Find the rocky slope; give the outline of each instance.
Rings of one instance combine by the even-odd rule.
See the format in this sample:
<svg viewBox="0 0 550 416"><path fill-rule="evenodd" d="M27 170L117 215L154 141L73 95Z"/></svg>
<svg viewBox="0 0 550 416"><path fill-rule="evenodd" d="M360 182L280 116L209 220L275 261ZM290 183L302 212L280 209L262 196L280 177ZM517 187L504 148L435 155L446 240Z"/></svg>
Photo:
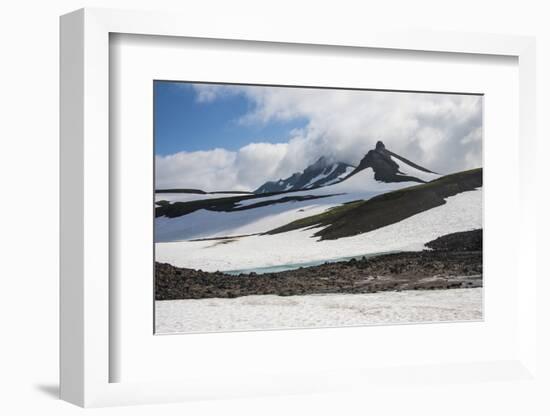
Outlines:
<svg viewBox="0 0 550 416"><path fill-rule="evenodd" d="M326 157L321 157L314 163L306 168L304 171L295 173L286 179L281 179L277 181L268 181L253 192L259 194L305 189L310 189L335 183L341 181L353 171L354 167L345 163L332 161Z"/></svg>
<svg viewBox="0 0 550 416"><path fill-rule="evenodd" d="M354 175L364 169L372 168L374 172L374 178L379 181L386 182L405 182L410 181L422 183L428 182L423 174L430 174L437 175L436 173L418 165L405 158L394 153L386 149L385 145L382 141L378 141L374 149L369 151L360 162L356 169L352 172L350 176ZM417 174L407 174L407 171L412 171Z"/></svg>
<svg viewBox="0 0 550 416"><path fill-rule="evenodd" d="M268 234L275 234L303 228L324 226L314 235L326 239L334 239L351 236L371 231L397 222L429 209L445 204L445 198L464 192L473 190L482 186L482 168L445 176L427 183L382 194L365 201L352 202L329 210L320 214L298 220L268 232Z"/></svg>
<svg viewBox="0 0 550 416"><path fill-rule="evenodd" d="M426 246L434 250L443 251L478 251L482 250L483 241L482 230L478 228L478 230L463 232L458 232L445 235L427 243Z"/></svg>
<svg viewBox="0 0 550 416"><path fill-rule="evenodd" d="M353 259L348 261L331 263L281 272L258 275L254 273L235 276L217 272L212 273L191 269L175 267L165 263L155 263L155 291L157 300L216 298L231 298L248 295L276 294L282 296L333 293L367 293L392 290L444 289L482 287L482 254L481 229L455 235L451 235L429 242L427 246L439 247L444 240L443 250L438 250L389 254L371 258ZM464 241L468 242L465 248Z"/></svg>
<svg viewBox="0 0 550 416"><path fill-rule="evenodd" d="M276 181L268 181L253 192L256 194L289 191L303 189L312 189L341 182L363 170L370 168L374 171L374 180L388 183L397 182L413 182L424 183L437 178L438 174L386 149L383 141L378 141L374 149L370 150L361 160L357 167L341 162L335 162L326 157L321 157L313 164L309 166L302 172L295 173L290 177Z"/></svg>

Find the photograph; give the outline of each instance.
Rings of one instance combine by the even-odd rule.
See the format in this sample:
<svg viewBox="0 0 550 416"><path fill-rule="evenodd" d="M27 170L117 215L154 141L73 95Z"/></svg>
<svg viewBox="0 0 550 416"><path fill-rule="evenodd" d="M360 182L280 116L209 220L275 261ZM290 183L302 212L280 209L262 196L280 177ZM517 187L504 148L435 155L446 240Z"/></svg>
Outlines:
<svg viewBox="0 0 550 416"><path fill-rule="evenodd" d="M471 321L483 321L483 94L297 86L236 84L153 80L154 156L154 334L195 333Z"/></svg>

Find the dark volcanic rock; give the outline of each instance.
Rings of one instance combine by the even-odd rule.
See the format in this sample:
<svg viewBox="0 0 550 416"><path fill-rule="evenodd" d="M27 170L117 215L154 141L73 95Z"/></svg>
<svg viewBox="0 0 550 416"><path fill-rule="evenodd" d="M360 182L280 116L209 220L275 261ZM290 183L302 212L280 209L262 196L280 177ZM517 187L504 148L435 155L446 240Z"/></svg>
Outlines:
<svg viewBox="0 0 550 416"><path fill-rule="evenodd" d="M199 194L206 194L208 193L200 189L184 188L174 188L172 189L159 189L155 190L155 193L180 193Z"/></svg>
<svg viewBox="0 0 550 416"><path fill-rule="evenodd" d="M481 251L483 242L482 230L480 229L470 231L453 233L445 235L427 243L426 246L434 250L447 251Z"/></svg>
<svg viewBox="0 0 550 416"><path fill-rule="evenodd" d="M269 231L268 234L275 234L288 231L315 226L324 228L314 234L322 239L336 239L367 232L392 224L422 212L446 204L445 199L460 193L473 190L482 186L482 168L447 175L427 183L417 185L382 194L365 201L359 201L336 207L321 214L300 219L278 228Z"/></svg>
<svg viewBox="0 0 550 416"><path fill-rule="evenodd" d="M173 218L189 214L198 210L203 209L212 211L225 212L245 211L264 206L295 201L301 201L331 197L335 195L306 195L294 196L290 193L285 193L280 199L262 200L255 203L239 206L241 201L258 199L258 195L252 194L247 194L243 196L228 197L205 199L194 200L183 202L176 202L160 201L156 202L155 215L157 217L165 216L169 218ZM263 196L279 195L280 193L263 194Z"/></svg>
<svg viewBox="0 0 550 416"><path fill-rule="evenodd" d="M309 166L302 172L298 172L285 179L281 179L277 181L268 181L253 192L256 194L260 194L293 190L306 189L310 189L315 188L329 184L335 183L343 179L342 175L346 172L348 168L354 167L345 163L332 161L328 158L323 156L319 158L316 162Z"/></svg>
<svg viewBox="0 0 550 416"><path fill-rule="evenodd" d="M350 176L355 174L367 168L372 168L374 172L374 176L376 180L384 182L400 182L411 181L421 183L425 183L425 181L415 177L404 175L399 169L399 164L392 159L392 156L402 162L419 170L429 173L435 173L414 163L386 149L385 145L380 141L378 141L374 150L370 150L363 158L357 167Z"/></svg>
<svg viewBox="0 0 550 416"><path fill-rule="evenodd" d="M215 298L231 298L239 296L271 294L284 296L331 293L364 293L393 290L441 289L478 287L482 286L482 250L467 251L465 246L454 242L444 245L444 250L398 253L325 264L317 266L307 267L277 273L228 275L220 272L211 273L197 270L176 267L162 263L155 263L155 295L157 300ZM465 241L476 240L477 230L463 236ZM450 250L450 246L458 246L459 250ZM456 241L457 237L453 236L447 239Z"/></svg>

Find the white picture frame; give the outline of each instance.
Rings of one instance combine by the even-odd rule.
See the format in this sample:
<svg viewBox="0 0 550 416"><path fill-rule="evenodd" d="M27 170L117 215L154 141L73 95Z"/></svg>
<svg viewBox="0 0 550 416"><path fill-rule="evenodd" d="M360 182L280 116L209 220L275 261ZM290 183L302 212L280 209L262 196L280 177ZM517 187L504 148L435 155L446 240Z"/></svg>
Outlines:
<svg viewBox="0 0 550 416"><path fill-rule="evenodd" d="M110 367L117 358L110 347L113 329L110 325L110 313L116 306L109 294L114 290L109 279L112 263L109 251L110 227L110 172L113 168L109 150L109 36L114 33L141 35L274 42L284 44L330 45L334 47L375 48L459 54L503 55L517 58L519 67L519 116L520 212L517 219L519 238L517 244L518 262L524 275L517 296L518 342L517 355L506 360L465 363L442 363L438 366L418 366L414 377L421 379L433 377L434 371L447 380L464 380L474 383L484 379L471 376L477 372L519 381L536 377L536 279L536 216L528 214L535 211L534 184L525 169L535 162L535 43L533 38L503 35L452 33L353 31L328 34L321 30L302 31L277 25L240 25L238 30L230 23L220 19L215 25L208 25L193 16L159 13L97 9L83 9L61 17L61 294L60 317L61 398L84 407L191 400L201 398L237 397L267 394L320 392L391 382L397 377L403 379L410 370L382 368L365 372L342 368L331 370L331 376L322 379L314 372L298 375L287 372L266 379L235 383L231 374L221 374L215 384L204 377L177 381L112 382Z"/></svg>

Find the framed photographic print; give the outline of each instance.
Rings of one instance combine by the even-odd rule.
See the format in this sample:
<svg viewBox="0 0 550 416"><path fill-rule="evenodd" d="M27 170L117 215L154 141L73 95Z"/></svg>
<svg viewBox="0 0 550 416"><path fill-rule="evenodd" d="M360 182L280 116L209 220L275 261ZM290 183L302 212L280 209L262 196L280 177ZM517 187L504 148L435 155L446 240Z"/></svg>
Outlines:
<svg viewBox="0 0 550 416"><path fill-rule="evenodd" d="M482 312L482 96L478 94L454 94L181 82L154 80L155 157L155 333L273 329L446 321L481 320Z"/></svg>
<svg viewBox="0 0 550 416"><path fill-rule="evenodd" d="M469 34L386 33L374 30L356 34L327 35L321 27L305 35L299 30L251 26L236 34L230 25L205 26L187 15L86 9L61 17L61 397L82 407L282 394L375 389L398 380L404 388L412 383L533 380L536 321L535 219L527 213L535 200L524 197L533 184L526 172L533 160L534 122L534 43L531 38Z"/></svg>

